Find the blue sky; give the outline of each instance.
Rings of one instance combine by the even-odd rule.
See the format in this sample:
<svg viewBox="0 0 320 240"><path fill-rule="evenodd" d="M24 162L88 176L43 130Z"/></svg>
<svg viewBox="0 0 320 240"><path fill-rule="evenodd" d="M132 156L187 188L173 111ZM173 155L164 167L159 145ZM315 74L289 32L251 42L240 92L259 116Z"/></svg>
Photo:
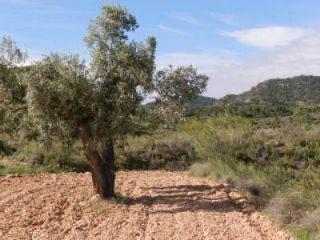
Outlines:
<svg viewBox="0 0 320 240"><path fill-rule="evenodd" d="M42 54L55 51L71 53L78 53L85 58L89 58L83 41L90 20L97 16L101 5L107 3L119 4L124 6L137 17L140 27L133 37L142 40L151 35L158 38L157 63L159 68L169 65L187 65L192 64L211 77L206 96L220 97L228 93L239 93L268 78L281 77L287 77L304 74L320 74L320 47L319 20L320 0L271 0L267 1L247 0L165 0L159 1L135 0L116 0L112 1L82 0L55 1L51 0L0 0L0 36L8 35L15 39L20 47L28 51L31 60L39 59Z"/></svg>

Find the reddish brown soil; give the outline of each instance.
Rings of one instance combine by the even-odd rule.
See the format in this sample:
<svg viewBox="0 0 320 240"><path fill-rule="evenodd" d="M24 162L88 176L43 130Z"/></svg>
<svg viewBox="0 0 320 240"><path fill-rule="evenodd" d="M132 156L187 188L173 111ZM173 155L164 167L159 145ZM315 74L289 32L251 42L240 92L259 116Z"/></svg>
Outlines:
<svg viewBox="0 0 320 240"><path fill-rule="evenodd" d="M35 176L15 177L0 177L0 239L51 239L72 239L76 240L87 239L156 239L179 239L183 240L212 239L241 240L290 239L284 232L280 231L267 219L257 213L250 214L244 213L243 205L233 200L240 196L235 193L228 193L226 185L220 185L208 180L190 177L186 173L176 172L149 171L141 172L134 171L130 172L118 172L117 177L117 190L124 198L125 203L120 204L113 201L103 201L93 194L90 174L78 174L74 173L58 174L44 174Z"/></svg>

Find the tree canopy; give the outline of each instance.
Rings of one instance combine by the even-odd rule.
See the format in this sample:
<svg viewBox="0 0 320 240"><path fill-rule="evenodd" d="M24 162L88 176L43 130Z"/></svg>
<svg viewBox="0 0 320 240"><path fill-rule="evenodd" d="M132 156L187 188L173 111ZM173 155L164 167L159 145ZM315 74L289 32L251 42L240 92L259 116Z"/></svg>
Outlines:
<svg viewBox="0 0 320 240"><path fill-rule="evenodd" d="M143 42L133 40L130 36L139 27L136 18L121 6L103 5L99 16L90 23L88 34L84 40L91 55L90 62L86 62L77 55L52 53L26 66L23 64L26 56L16 45L14 41L7 37L3 38L0 45L0 120L5 123L9 119L15 123L17 128L36 138L43 146L50 146L51 140L57 138L68 144L77 140L82 140L86 157L91 167L93 184L96 192L103 198L113 197L115 180L114 165L114 145L117 140L121 139L133 130L133 124L138 108L146 94L156 92L162 107L173 116L184 113L184 106L187 101L191 100L204 91L209 77L199 74L193 66L164 69L155 74L155 52L157 43L155 37L149 37Z"/></svg>
<svg viewBox="0 0 320 240"><path fill-rule="evenodd" d="M0 41L0 119L1 127L0 131L9 133L11 132L15 132L19 126L23 117L21 112L25 112L26 108L25 100L26 90L26 86L23 80L23 73L25 72L25 68L20 67L23 63L26 57L26 53L25 53L18 48L15 42L9 37L3 37Z"/></svg>
<svg viewBox="0 0 320 240"><path fill-rule="evenodd" d="M45 140L57 134L76 139L81 136L89 162L90 162L93 174L93 181L96 191L103 197L109 197L114 195L114 158L113 145L115 140L130 131L131 122L138 106L142 100L144 92L151 91L156 42L152 36L144 43L130 40L128 34L136 30L138 26L136 19L124 8L118 6L104 5L101 10L101 14L89 25L89 32L85 40L91 55L90 67L76 55L66 55L52 54L35 63L26 76L27 88L27 98L28 108L32 117L36 121L42 136L46 136Z"/></svg>
<svg viewBox="0 0 320 240"><path fill-rule="evenodd" d="M157 95L158 107L158 113L164 120L166 125L171 125L183 119L185 115L185 111L186 103L194 99L200 95L206 89L208 78L206 75L200 74L198 73L197 69L191 66L187 67L182 67L174 68L171 66L168 68L157 72L157 73L154 79L154 85L155 91Z"/></svg>

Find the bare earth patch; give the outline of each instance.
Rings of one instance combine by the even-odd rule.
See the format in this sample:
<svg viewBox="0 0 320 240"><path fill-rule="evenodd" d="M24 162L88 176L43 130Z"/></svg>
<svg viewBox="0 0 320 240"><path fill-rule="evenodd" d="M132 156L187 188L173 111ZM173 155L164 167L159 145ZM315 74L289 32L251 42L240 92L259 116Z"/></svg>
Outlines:
<svg viewBox="0 0 320 240"><path fill-rule="evenodd" d="M117 172L117 192L121 194L125 203L117 204L111 201L103 201L93 194L90 174L67 173L63 174L43 174L35 176L15 177L0 177L0 239L53 239L81 239L165 239L195 240L200 239L235 239L239 240L262 239L291 239L288 235L278 229L267 219L257 213L247 214L244 209L243 204L236 201L239 195L228 191L226 186L217 184L205 179L189 177L187 173L155 171L132 172Z"/></svg>

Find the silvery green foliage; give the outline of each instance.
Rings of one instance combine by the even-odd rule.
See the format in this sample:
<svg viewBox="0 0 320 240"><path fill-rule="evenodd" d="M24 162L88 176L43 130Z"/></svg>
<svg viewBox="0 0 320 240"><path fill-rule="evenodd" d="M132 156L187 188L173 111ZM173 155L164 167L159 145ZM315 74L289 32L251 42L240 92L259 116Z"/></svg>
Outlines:
<svg viewBox="0 0 320 240"><path fill-rule="evenodd" d="M43 143L50 142L51 137L58 136L63 138L76 136L79 122L84 121L88 121L94 117L96 111L95 90L95 85L89 77L87 68L84 61L81 61L77 55L66 55L52 54L44 57L42 60L35 63L28 72L26 81L28 86L26 100L27 98L29 116L33 119L39 130Z"/></svg>
<svg viewBox="0 0 320 240"><path fill-rule="evenodd" d="M17 47L16 43L10 37L4 36L0 41L0 64L2 65L6 65L10 67L11 67L15 66L24 62L27 56L21 49Z"/></svg>
<svg viewBox="0 0 320 240"><path fill-rule="evenodd" d="M26 54L19 49L14 41L9 37L3 37L0 41L0 120L1 126L0 131L10 133L15 132L18 128L26 114L25 115L26 109L25 102L24 100L26 87L22 79L25 69L19 66L25 62Z"/></svg>
<svg viewBox="0 0 320 240"><path fill-rule="evenodd" d="M185 111L184 106L179 104L175 102L158 102L155 109L153 110L152 114L153 114L157 117L158 121L163 128L171 128L177 123L185 120Z"/></svg>
<svg viewBox="0 0 320 240"><path fill-rule="evenodd" d="M3 37L0 41L0 77L1 99L11 100L17 102L21 101L24 96L24 91L23 82L21 82L21 75L18 74L22 72L18 70L18 66L24 62L26 58L26 54L19 49L14 41L9 37Z"/></svg>
<svg viewBox="0 0 320 240"><path fill-rule="evenodd" d="M99 111L96 123L97 135L101 137L107 135L111 136L122 135L130 130L132 119L136 112L136 110L142 99L144 93L151 90L154 67L154 62L156 43L155 39L151 37L144 43L129 40L129 33L135 31L138 27L135 17L129 13L126 9L118 6L106 5L102 7L102 12L91 24L89 28L89 33L85 40L91 53L92 59L91 68L98 87L97 98Z"/></svg>
<svg viewBox="0 0 320 240"><path fill-rule="evenodd" d="M123 8L107 5L102 7L102 13L90 25L88 35L85 39L92 57L90 68L76 56L65 56L54 54L45 57L33 65L27 75L26 81L28 86L27 91L27 98L29 114L38 126L44 143L54 136L63 136L78 137L78 129L80 124L85 123L90 126L93 140L99 145L111 139L124 135L130 130L131 122L137 107L140 103L145 92L151 90L154 67L154 58L156 43L155 38L149 38L146 44L129 40L128 34L138 27L136 19Z"/></svg>
<svg viewBox="0 0 320 240"><path fill-rule="evenodd" d="M184 119L185 115L185 106L188 101L190 101L205 91L207 85L208 77L205 75L198 73L197 69L191 66L187 67L179 67L175 69L171 66L168 67L170 68L158 71L154 79L154 88L157 95L157 114L162 117L166 125L170 126Z"/></svg>

